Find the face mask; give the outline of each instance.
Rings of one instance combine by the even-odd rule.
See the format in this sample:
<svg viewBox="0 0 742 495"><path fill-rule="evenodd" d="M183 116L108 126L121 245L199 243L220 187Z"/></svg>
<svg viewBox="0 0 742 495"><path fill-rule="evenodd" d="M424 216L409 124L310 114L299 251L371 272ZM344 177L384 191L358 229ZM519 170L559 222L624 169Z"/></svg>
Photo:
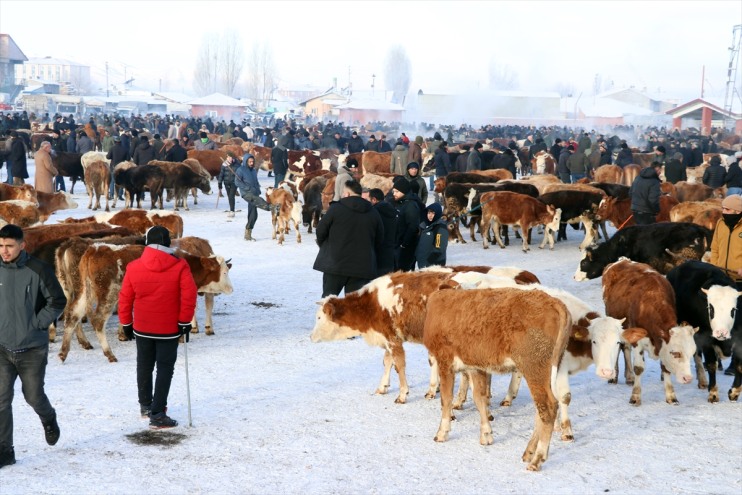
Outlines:
<svg viewBox="0 0 742 495"><path fill-rule="evenodd" d="M736 213L734 214L722 214L723 220L726 225L731 229L733 229L736 224L742 219L742 213Z"/></svg>
<svg viewBox="0 0 742 495"><path fill-rule="evenodd" d="M201 138L201 142L203 143L207 143L208 142L208 138Z"/></svg>

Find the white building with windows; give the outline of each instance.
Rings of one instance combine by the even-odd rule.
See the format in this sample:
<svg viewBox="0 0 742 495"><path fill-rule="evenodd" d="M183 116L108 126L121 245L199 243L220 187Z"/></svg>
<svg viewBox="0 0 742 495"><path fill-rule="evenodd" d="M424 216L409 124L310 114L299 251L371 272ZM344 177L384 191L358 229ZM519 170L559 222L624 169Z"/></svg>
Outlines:
<svg viewBox="0 0 742 495"><path fill-rule="evenodd" d="M42 58L30 58L21 65L16 65L15 70L15 78L18 84L26 84L32 81L42 81L64 83L80 88L90 83L90 67L69 60L50 57L44 57Z"/></svg>

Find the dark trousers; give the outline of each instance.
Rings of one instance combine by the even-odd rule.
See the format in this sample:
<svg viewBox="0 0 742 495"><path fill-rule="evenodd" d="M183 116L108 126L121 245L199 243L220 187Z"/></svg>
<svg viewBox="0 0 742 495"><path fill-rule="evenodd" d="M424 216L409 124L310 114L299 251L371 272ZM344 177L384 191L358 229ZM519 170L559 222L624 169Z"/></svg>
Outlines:
<svg viewBox="0 0 742 495"><path fill-rule="evenodd" d="M359 289L368 283L370 279L323 273L323 289L322 298L326 297L330 295L339 295L342 290L344 290L346 295Z"/></svg>
<svg viewBox="0 0 742 495"><path fill-rule="evenodd" d="M656 218L654 214L648 213L638 212L634 211L633 213L635 221L637 225L648 225L656 223Z"/></svg>
<svg viewBox="0 0 742 495"><path fill-rule="evenodd" d="M137 374L138 396L140 405L149 406L153 415L165 411L166 406L177 356L178 338L158 339L136 336L137 352ZM157 369L153 392L153 372L156 364Z"/></svg>
<svg viewBox="0 0 742 495"><path fill-rule="evenodd" d="M234 212L235 210L235 196L237 188L235 184L231 184L225 182L224 187L228 202L229 206L229 211Z"/></svg>
<svg viewBox="0 0 742 495"><path fill-rule="evenodd" d="M395 269L397 270L410 271L414 271L416 259L415 254L416 246L405 246L404 248L400 247L395 250Z"/></svg>
<svg viewBox="0 0 742 495"><path fill-rule="evenodd" d="M48 356L48 346L37 347L20 353L13 353L0 346L0 452L6 451L13 447L13 426L12 403L14 395L14 385L16 378L20 377L24 398L40 418L42 422L49 422L55 418L55 411L44 391L45 372Z"/></svg>
<svg viewBox="0 0 742 495"><path fill-rule="evenodd" d="M274 186L277 189L280 183L280 182L284 181L286 177L286 173L277 173L275 169L274 170L274 177L275 175Z"/></svg>
<svg viewBox="0 0 742 495"><path fill-rule="evenodd" d="M55 176L55 191L65 191L66 193L66 188L63 176L59 175ZM113 190L113 184L114 184L113 180L111 180L111 190Z"/></svg>
<svg viewBox="0 0 742 495"><path fill-rule="evenodd" d="M249 193L245 194L243 194L243 198L248 204L247 222L246 227L248 229L253 229L258 217L257 208L263 209L270 212L270 207L266 201L262 197Z"/></svg>

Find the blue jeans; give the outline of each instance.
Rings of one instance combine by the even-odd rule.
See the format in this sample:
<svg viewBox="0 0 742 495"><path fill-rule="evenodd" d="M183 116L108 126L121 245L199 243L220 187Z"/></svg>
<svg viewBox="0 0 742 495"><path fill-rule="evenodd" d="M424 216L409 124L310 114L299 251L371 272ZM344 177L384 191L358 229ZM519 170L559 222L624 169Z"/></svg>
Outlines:
<svg viewBox="0 0 742 495"><path fill-rule="evenodd" d="M571 182L574 183L583 178L587 175L583 173L572 173L571 176Z"/></svg>
<svg viewBox="0 0 742 495"><path fill-rule="evenodd" d="M58 175L56 176L55 177L55 191L66 191L66 189L63 176L59 175Z"/></svg>
<svg viewBox="0 0 742 495"><path fill-rule="evenodd" d="M742 188L738 187L728 187L726 196L733 195L742 195Z"/></svg>
<svg viewBox="0 0 742 495"><path fill-rule="evenodd" d="M26 401L34 410L43 423L55 419L56 413L44 391L45 372L48 358L48 347L44 346L32 348L24 352L14 353L0 346L0 451L9 450L13 445L13 426L12 403L14 395L14 384L18 376L21 380L23 394Z"/></svg>
<svg viewBox="0 0 742 495"><path fill-rule="evenodd" d="M137 373L138 399L141 406L149 406L153 415L165 411L166 406L177 356L178 338L158 339L136 336L137 352ZM156 364L157 368L156 377L154 383L154 394L153 391L153 380L152 375Z"/></svg>

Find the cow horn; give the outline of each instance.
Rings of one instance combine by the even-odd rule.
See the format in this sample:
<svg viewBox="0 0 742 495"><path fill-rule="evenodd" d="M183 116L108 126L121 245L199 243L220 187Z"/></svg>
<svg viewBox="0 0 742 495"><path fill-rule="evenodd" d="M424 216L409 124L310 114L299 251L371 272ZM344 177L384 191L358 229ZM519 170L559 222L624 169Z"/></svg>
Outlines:
<svg viewBox="0 0 742 495"><path fill-rule="evenodd" d="M682 259L682 256L678 254L673 252L668 248L666 248L665 251L668 254L674 259Z"/></svg>
<svg viewBox="0 0 742 495"><path fill-rule="evenodd" d="M226 264L227 264L231 263L232 259L231 257L230 259L226 260L225 263Z"/></svg>

